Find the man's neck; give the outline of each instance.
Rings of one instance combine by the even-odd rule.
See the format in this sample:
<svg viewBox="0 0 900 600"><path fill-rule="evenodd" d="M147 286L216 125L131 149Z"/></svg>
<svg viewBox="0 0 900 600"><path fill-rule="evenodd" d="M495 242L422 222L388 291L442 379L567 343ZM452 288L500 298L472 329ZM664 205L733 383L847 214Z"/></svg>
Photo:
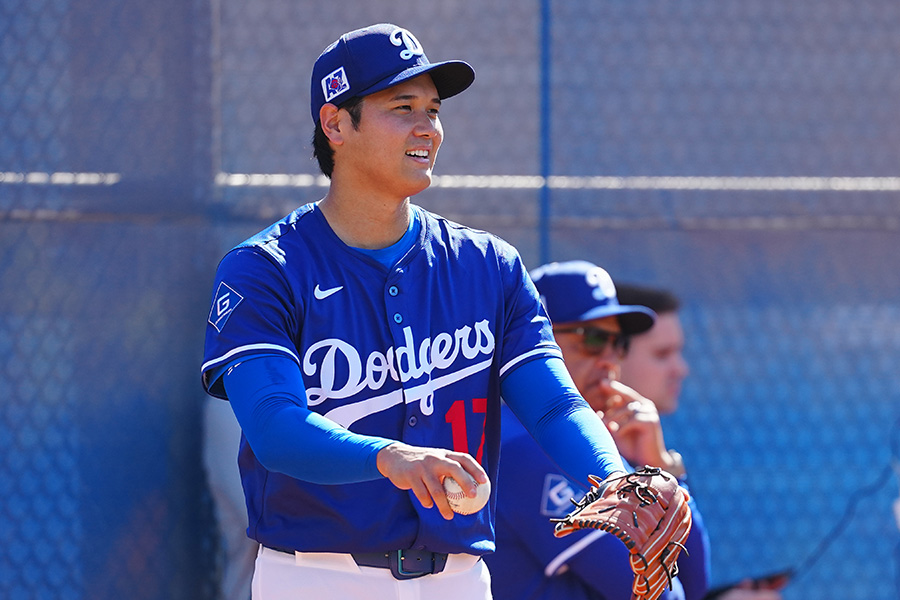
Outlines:
<svg viewBox="0 0 900 600"><path fill-rule="evenodd" d="M356 197L348 200L345 196L335 193L333 189L318 203L319 207L333 231L348 246L367 249L381 249L396 243L407 230L410 220L410 203L408 197L401 200L392 202L381 197L373 198Z"/></svg>

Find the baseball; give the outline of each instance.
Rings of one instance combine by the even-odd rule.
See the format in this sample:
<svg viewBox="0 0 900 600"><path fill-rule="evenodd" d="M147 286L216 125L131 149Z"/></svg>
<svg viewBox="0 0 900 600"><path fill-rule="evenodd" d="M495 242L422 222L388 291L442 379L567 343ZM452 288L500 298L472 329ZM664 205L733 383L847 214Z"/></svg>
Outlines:
<svg viewBox="0 0 900 600"><path fill-rule="evenodd" d="M464 515L472 514L482 509L486 504L489 498L491 489L490 482L482 484L477 484L476 492L476 496L473 498L468 497L456 481L450 477L446 477L443 482L443 486L450 505L453 511L459 514Z"/></svg>

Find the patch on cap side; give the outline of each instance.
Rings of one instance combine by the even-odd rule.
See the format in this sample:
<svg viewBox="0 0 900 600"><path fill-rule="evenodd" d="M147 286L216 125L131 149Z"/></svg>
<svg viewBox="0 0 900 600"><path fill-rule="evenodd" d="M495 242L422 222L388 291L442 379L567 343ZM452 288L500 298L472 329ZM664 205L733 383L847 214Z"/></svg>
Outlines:
<svg viewBox="0 0 900 600"><path fill-rule="evenodd" d="M332 99L350 89L350 84L346 76L343 65L325 77L321 81L325 102L330 102Z"/></svg>

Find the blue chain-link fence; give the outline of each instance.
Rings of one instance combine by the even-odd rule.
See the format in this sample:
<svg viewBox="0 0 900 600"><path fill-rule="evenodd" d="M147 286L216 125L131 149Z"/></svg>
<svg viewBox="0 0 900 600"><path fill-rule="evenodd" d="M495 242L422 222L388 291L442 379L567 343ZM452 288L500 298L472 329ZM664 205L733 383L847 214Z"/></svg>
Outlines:
<svg viewBox="0 0 900 600"><path fill-rule="evenodd" d="M474 2L454 0L408 6L382 0L337 3L281 1L0 0L0 351L0 597L15 599L214 599L220 562L201 462L201 340L216 262L226 248L324 191L311 158L308 92L310 67L321 49L342 32L373 22L391 21L412 29L433 59L466 58L479 73L474 87L442 108L445 136L434 186L415 200L440 214L499 234L519 247L529 268L551 259L586 258L604 266L618 279L667 286L682 296L691 370L678 413L665 421L667 441L684 455L712 537L714 584L793 566L802 571L784 593L787 600L900 598L900 535L894 518L900 389L900 6L891 0L697 1Z"/></svg>

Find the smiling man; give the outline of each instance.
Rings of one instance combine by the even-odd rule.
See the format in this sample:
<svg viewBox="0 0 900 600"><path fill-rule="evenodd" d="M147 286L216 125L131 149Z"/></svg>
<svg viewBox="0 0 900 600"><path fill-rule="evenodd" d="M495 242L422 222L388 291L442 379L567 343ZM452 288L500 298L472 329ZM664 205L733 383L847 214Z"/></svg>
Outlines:
<svg viewBox="0 0 900 600"><path fill-rule="evenodd" d="M414 34L396 25L380 24L346 33L322 52L312 69L311 98L314 155L331 185L322 200L303 206L226 254L218 267L207 327L202 379L208 393L229 401L243 431L239 459L251 538L261 543L252 585L254 599L333 598L490 599L490 575L481 557L494 551L495 495L475 514L454 514L443 489L443 478L452 477L474 499L477 486L496 480L499 462L501 393L536 442L575 479L586 485L590 474L605 478L625 470L609 432L572 383L535 289L515 249L493 235L456 224L412 204L410 198L428 187L444 134L439 115L444 100L465 90L474 80L474 70L462 60L430 63Z"/></svg>

